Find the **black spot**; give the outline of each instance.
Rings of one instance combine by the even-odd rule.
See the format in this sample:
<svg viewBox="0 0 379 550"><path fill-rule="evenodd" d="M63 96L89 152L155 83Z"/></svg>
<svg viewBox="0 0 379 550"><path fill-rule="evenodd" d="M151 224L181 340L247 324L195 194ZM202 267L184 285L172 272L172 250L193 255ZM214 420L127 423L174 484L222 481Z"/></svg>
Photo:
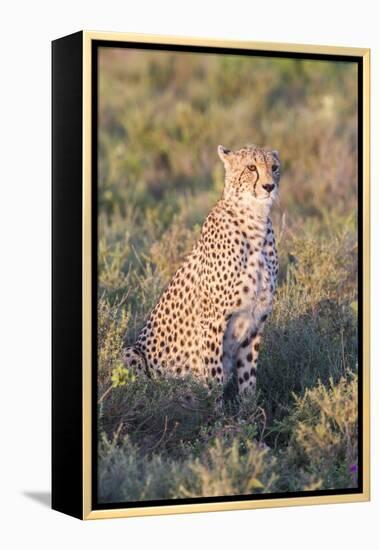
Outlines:
<svg viewBox="0 0 379 550"><path fill-rule="evenodd" d="M246 372L245 371L244 376L245 381L247 381L248 380L250 376L248 372Z"/></svg>

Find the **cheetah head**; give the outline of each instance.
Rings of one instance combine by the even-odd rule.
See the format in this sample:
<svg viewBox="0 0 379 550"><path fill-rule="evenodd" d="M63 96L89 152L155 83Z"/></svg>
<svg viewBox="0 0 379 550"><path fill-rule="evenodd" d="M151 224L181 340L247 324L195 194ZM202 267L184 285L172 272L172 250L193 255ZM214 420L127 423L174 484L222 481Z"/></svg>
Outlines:
<svg viewBox="0 0 379 550"><path fill-rule="evenodd" d="M279 153L274 150L266 150L253 146L245 147L235 151L228 150L220 144L218 147L218 154L224 165L226 173L224 195L227 198L236 198L246 203L263 203L270 206L278 195L280 178L280 164Z"/></svg>

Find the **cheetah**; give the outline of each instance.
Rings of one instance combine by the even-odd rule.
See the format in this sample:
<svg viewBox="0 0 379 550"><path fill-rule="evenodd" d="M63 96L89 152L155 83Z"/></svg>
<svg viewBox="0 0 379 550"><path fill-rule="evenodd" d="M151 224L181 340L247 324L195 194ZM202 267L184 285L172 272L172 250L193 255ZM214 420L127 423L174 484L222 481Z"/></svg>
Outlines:
<svg viewBox="0 0 379 550"><path fill-rule="evenodd" d="M277 151L248 146L234 151L218 145L218 154L225 167L225 182L222 197L211 210L204 223L198 240L175 274L152 311L133 346L125 347L123 355L125 364L150 377L167 373L180 376L191 374L210 384L215 383L220 389L227 383L233 373L237 375L239 395L245 396L255 391L259 348L266 319L271 312L278 274L278 259L273 228L269 215L272 204L278 195L280 178L280 159Z"/></svg>

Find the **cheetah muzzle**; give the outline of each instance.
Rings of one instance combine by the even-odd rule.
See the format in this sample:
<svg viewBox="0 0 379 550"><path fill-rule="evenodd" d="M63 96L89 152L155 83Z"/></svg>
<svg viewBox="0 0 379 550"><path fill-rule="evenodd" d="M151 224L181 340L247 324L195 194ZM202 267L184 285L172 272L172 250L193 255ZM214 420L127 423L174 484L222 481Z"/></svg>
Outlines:
<svg viewBox="0 0 379 550"><path fill-rule="evenodd" d="M191 374L208 382L215 381L222 387L236 370L239 393L244 396L255 390L259 348L266 319L271 312L278 274L278 260L273 229L269 215L272 204L278 195L280 176L280 162L278 152L254 147L247 147L234 151L227 149L220 145L217 152L225 167L225 184L223 194L205 220L199 239L173 277L139 334L134 345L124 349L124 361L127 366L151 376L167 373L180 376Z"/></svg>

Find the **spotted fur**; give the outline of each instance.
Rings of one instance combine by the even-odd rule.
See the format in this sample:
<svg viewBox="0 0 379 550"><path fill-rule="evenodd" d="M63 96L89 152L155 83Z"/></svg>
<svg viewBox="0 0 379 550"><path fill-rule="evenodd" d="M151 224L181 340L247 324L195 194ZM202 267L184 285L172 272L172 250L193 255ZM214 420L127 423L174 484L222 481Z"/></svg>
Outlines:
<svg viewBox="0 0 379 550"><path fill-rule="evenodd" d="M239 390L241 396L255 389L259 348L266 319L271 312L278 271L278 261L273 228L269 215L271 206L278 193L280 176L279 153L254 147L246 147L236 151L231 151L219 145L218 152L225 168L225 185L223 195L206 218L198 241L177 271L148 318L134 345L125 349L124 358L126 364L149 376L161 375L167 372L180 376L190 373L207 381L215 380L222 386L236 370Z"/></svg>

